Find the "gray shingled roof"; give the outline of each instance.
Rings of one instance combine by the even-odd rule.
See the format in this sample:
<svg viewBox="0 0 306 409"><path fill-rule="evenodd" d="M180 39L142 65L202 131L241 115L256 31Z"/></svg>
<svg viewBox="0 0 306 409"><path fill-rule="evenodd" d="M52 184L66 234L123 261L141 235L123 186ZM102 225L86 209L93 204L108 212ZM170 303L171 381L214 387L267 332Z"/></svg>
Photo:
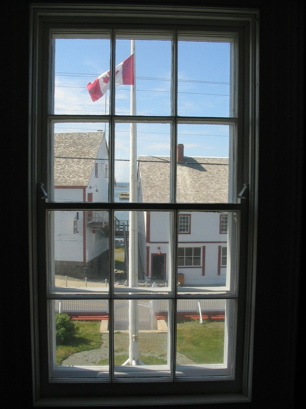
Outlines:
<svg viewBox="0 0 306 409"><path fill-rule="evenodd" d="M223 203L228 201L228 174L229 162L228 158L190 157L184 156L184 163L178 163L177 170L177 178L178 182L177 191L177 202L188 202ZM169 202L170 181L170 166L169 157L145 156L139 156L139 177L141 185L142 199L145 202Z"/></svg>
<svg viewBox="0 0 306 409"><path fill-rule="evenodd" d="M74 133L54 133L54 186L87 186L95 163L104 134L103 130L98 132Z"/></svg>

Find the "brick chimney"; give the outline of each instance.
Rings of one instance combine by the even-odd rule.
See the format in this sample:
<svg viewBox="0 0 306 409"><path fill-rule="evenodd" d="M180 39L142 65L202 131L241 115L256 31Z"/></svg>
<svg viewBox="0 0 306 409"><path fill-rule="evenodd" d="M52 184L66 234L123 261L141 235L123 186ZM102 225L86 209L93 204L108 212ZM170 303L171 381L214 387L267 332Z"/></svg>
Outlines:
<svg viewBox="0 0 306 409"><path fill-rule="evenodd" d="M184 145L182 144L178 144L177 147L177 162L180 163L184 163Z"/></svg>

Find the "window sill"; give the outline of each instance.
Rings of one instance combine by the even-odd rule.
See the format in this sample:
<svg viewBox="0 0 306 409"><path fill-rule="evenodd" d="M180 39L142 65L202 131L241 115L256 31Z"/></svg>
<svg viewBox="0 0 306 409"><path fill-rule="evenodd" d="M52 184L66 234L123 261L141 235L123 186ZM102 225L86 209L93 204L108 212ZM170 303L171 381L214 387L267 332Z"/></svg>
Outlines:
<svg viewBox="0 0 306 409"><path fill-rule="evenodd" d="M44 398L40 399L35 402L35 407L97 407L95 406L104 407L112 406L115 407L153 406L167 406L188 405L209 404L248 403L252 401L247 395L241 394L228 394L204 395L198 394L200 395L167 395L163 396L155 395L151 395L135 397L136 396L96 397L74 397Z"/></svg>

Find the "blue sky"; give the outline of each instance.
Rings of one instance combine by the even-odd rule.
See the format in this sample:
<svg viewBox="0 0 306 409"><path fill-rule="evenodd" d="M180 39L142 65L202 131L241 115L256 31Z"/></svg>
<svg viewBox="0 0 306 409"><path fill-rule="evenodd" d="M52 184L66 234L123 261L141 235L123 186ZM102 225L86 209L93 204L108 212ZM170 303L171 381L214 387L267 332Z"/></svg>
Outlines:
<svg viewBox="0 0 306 409"><path fill-rule="evenodd" d="M179 41L178 50L178 115L186 116L229 117L230 72L230 41ZM83 114L87 115L108 113L110 91L98 101L93 103L85 86L110 68L110 39L83 39L57 38L55 42L55 85L54 108L55 114ZM136 40L135 66L136 74L136 113L142 115L171 115L171 53L172 45L170 39L160 40L143 40ZM190 156L228 157L229 133L229 125L180 124L178 128L178 143L185 144L185 155ZM170 155L170 124L146 124L137 124L137 155ZM117 124L116 129L115 159L129 159L129 124ZM130 85L116 86L115 107L118 114L129 114L130 100ZM104 130L108 129L104 123L76 124L67 123L55 125L55 131L68 132ZM116 66L130 55L130 39L121 39L116 41ZM123 180L126 170L122 162L116 169L116 180Z"/></svg>

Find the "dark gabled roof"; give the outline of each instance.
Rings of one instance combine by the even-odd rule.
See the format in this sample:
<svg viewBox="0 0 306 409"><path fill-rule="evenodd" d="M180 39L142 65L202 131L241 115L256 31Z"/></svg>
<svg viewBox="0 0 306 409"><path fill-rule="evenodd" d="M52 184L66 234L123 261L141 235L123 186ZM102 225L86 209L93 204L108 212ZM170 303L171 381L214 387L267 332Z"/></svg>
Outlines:
<svg viewBox="0 0 306 409"><path fill-rule="evenodd" d="M177 163L177 178L178 182L177 189L177 202L210 203L221 203L228 202L228 182L229 162L228 158L196 157L185 157L182 163ZM141 193L143 202L170 202L170 164L169 157L145 156L139 156L139 178L141 189Z"/></svg>
<svg viewBox="0 0 306 409"><path fill-rule="evenodd" d="M96 131L98 132L70 133L54 133L54 186L87 186L99 151L104 135L104 131Z"/></svg>

